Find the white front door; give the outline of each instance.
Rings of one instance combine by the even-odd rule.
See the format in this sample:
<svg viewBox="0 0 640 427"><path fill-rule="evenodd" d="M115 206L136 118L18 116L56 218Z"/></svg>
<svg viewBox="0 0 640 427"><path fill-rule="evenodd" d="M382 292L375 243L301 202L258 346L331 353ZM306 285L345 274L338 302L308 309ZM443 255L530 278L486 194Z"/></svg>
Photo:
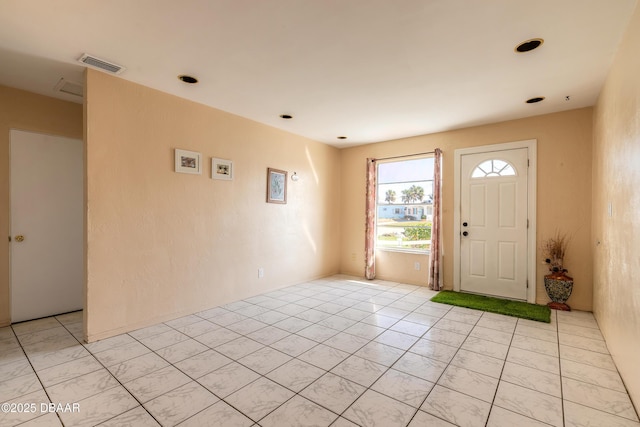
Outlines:
<svg viewBox="0 0 640 427"><path fill-rule="evenodd" d="M41 134L11 130L10 164L11 250L11 322L17 322L82 309L83 304L83 143L79 140Z"/></svg>
<svg viewBox="0 0 640 427"><path fill-rule="evenodd" d="M520 300L527 300L528 258L528 147L503 150L464 154L460 157L460 212L459 223L460 235L460 290L468 292L503 297Z"/></svg>

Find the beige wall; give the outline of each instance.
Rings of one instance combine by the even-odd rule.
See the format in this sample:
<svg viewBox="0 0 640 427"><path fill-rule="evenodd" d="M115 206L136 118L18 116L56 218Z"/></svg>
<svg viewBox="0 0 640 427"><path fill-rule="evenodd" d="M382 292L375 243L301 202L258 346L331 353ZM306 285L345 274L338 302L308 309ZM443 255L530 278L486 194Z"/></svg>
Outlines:
<svg viewBox="0 0 640 427"><path fill-rule="evenodd" d="M336 273L339 269L339 211L340 153L337 149L236 116L88 69L86 90L87 220L87 257L86 334L91 341L291 284ZM266 167L283 169L301 176L298 182L288 181L288 204L266 204ZM174 147L202 152L203 175L174 173ZM235 169L233 182L211 180L211 156L233 160ZM258 267L264 268L265 278L258 279Z"/></svg>
<svg viewBox="0 0 640 427"><path fill-rule="evenodd" d="M590 230L591 109L585 109L346 149L342 151L228 114L89 70L87 80L88 190L88 332L91 340L288 284L337 272L361 275L363 263L364 158L429 151L439 145L444 151L444 192L445 284L451 288L452 276L451 253L452 247L453 149L533 138L538 139L538 238L549 235L557 228L575 233L567 263L577 283L570 302L576 309L591 310ZM8 177L8 129L12 127L76 137L82 133L78 105L2 87L3 94L0 106L8 112L2 115L4 175ZM425 285L427 257L381 251L378 260L378 278ZM298 172L302 179L296 183L289 181L289 204L284 206L264 204L264 176L267 165ZM173 173L173 150L177 147L203 152L203 176ZM234 182L212 181L209 177L211 156L234 159L237 172ZM7 295L0 304L0 313L8 323L8 254L0 252L2 258L0 291ZM546 269L539 265L538 302L546 302L541 277ZM8 212L5 208L1 224L8 231ZM265 267L265 279L257 279L257 267ZM1 196L8 201L8 185L3 186ZM421 263L422 271L413 270L415 260ZM288 255L292 249L299 257Z"/></svg>
<svg viewBox="0 0 640 427"><path fill-rule="evenodd" d="M82 138L82 105L76 104L16 89L0 86L0 207L0 237L5 243L10 231L9 190L9 165L10 129L15 129L63 136L75 138ZM0 327L10 324L10 312L9 271L10 263L9 252L10 248L9 244L1 244L0 249Z"/></svg>
<svg viewBox="0 0 640 427"><path fill-rule="evenodd" d="M595 246L593 257L594 273L594 312L612 355L637 408L640 403L640 367L638 363L640 351L640 133L640 50L640 7L636 9L594 111L593 190L593 241L601 243ZM612 215L607 214L609 202L612 207Z"/></svg>
<svg viewBox="0 0 640 427"><path fill-rule="evenodd" d="M452 254L453 246L454 149L531 139L537 139L538 146L537 213L537 242L553 234L557 228L573 235L566 260L566 265L575 281L573 294L568 302L574 309L587 310L592 309L591 230L591 178L592 108L581 109L453 131L367 145L342 150L342 203L341 270L345 273L363 275L364 255L365 158L370 157L378 158L431 151L439 146L443 151L443 213L444 285L451 290L453 278ZM377 251L377 276L383 279L426 285L426 256ZM543 277L547 270L538 256L537 302L544 303L549 301L544 290ZM413 264L418 260L424 268L415 272Z"/></svg>

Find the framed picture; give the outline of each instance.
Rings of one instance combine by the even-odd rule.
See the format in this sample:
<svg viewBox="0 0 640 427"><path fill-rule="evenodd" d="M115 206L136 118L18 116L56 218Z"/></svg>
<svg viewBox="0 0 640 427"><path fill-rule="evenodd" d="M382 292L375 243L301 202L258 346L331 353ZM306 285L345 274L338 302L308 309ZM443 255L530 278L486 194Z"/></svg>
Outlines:
<svg viewBox="0 0 640 427"><path fill-rule="evenodd" d="M282 170L268 168L267 173L267 203L275 203L286 204L287 188L287 172Z"/></svg>
<svg viewBox="0 0 640 427"><path fill-rule="evenodd" d="M175 172L183 173L196 174L201 174L201 153L195 152L179 149L175 149Z"/></svg>
<svg viewBox="0 0 640 427"><path fill-rule="evenodd" d="M233 162L229 160L220 159L216 158L212 158L212 179L223 180L233 180Z"/></svg>

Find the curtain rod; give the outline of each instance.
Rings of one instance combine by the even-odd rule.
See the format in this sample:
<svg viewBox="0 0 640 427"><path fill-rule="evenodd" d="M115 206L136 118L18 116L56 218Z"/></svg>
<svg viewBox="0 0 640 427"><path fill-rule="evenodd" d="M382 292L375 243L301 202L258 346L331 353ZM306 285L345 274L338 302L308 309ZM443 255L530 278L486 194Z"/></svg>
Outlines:
<svg viewBox="0 0 640 427"><path fill-rule="evenodd" d="M435 154L435 151L431 151L429 152L425 152L412 154L399 156L395 156L382 158L376 158L372 160L376 161L383 160L387 160L401 158L418 156L420 155Z"/></svg>

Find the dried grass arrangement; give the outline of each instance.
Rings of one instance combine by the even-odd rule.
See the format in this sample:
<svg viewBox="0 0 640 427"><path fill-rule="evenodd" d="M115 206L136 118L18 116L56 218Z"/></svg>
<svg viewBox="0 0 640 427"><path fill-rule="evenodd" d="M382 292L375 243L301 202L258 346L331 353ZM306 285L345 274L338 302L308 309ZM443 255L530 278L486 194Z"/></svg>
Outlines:
<svg viewBox="0 0 640 427"><path fill-rule="evenodd" d="M554 236L543 241L541 247L545 261L549 266L549 271L556 273L558 272L563 273L567 272L563 262L570 239L570 238L567 234L556 231Z"/></svg>

